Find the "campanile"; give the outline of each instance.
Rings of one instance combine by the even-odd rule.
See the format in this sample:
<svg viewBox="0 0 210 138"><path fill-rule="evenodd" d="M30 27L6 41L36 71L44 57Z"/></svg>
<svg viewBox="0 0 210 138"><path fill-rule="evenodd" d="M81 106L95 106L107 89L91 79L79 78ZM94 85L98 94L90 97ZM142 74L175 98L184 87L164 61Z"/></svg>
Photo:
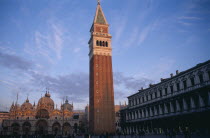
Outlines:
<svg viewBox="0 0 210 138"><path fill-rule="evenodd" d="M114 98L113 80L112 65L112 51L111 40L112 36L109 33L109 25L102 10L100 3L100 1L98 1L98 3L93 23L91 29L90 28L91 37L88 44L89 44L89 61L90 59L89 68L90 73L89 80L89 91L90 113L89 111L90 117L90 132L94 134L115 133L115 121Z"/></svg>

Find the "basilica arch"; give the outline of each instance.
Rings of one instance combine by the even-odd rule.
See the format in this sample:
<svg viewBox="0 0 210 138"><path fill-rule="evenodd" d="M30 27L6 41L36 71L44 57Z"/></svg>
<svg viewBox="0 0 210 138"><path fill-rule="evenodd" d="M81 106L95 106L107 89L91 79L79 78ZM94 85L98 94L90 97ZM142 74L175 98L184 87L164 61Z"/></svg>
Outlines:
<svg viewBox="0 0 210 138"><path fill-rule="evenodd" d="M48 134L48 125L46 120L38 120L35 127L36 127L36 133L40 135L43 135Z"/></svg>
<svg viewBox="0 0 210 138"><path fill-rule="evenodd" d="M28 135L31 129L31 124L28 122L24 122L22 126L23 134Z"/></svg>
<svg viewBox="0 0 210 138"><path fill-rule="evenodd" d="M78 124L76 122L74 125L74 132L77 133L78 128Z"/></svg>
<svg viewBox="0 0 210 138"><path fill-rule="evenodd" d="M20 131L20 125L17 123L13 123L11 126L13 135L18 135Z"/></svg>
<svg viewBox="0 0 210 138"><path fill-rule="evenodd" d="M61 132L61 127L60 123L56 122L52 125L53 136L54 135L60 134L58 133Z"/></svg>
<svg viewBox="0 0 210 138"><path fill-rule="evenodd" d="M66 122L66 123L63 124L63 133L65 136L68 135L72 134L73 130L70 124Z"/></svg>

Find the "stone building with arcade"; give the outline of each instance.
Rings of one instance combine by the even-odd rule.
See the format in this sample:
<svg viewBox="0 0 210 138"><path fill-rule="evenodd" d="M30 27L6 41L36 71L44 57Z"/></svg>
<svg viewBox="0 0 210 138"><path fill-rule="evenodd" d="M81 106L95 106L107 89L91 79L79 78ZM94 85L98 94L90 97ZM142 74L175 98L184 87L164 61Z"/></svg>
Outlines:
<svg viewBox="0 0 210 138"><path fill-rule="evenodd" d="M55 135L71 135L77 133L79 133L80 129L80 125L85 121L84 118L84 112L77 112L73 110L73 103L71 104L69 103L67 99L66 99L65 103L61 104L61 106L59 110L56 104L56 108L54 102L50 97L51 97L49 92L46 92L45 96L40 98L37 105L35 103L32 105L27 97L26 101L21 105L21 106L17 104L12 103L9 113L9 119L3 120L3 125L2 123L3 130L2 134L7 135L50 135L48 134Z"/></svg>
<svg viewBox="0 0 210 138"><path fill-rule="evenodd" d="M129 104L127 108L120 110L121 118L120 122L123 133L128 134L166 134L187 134L210 134L210 94L210 60L199 64L187 70L182 72L176 71L176 75L171 74L171 78L161 79L160 83L151 85L145 89L141 89L136 93L128 97Z"/></svg>

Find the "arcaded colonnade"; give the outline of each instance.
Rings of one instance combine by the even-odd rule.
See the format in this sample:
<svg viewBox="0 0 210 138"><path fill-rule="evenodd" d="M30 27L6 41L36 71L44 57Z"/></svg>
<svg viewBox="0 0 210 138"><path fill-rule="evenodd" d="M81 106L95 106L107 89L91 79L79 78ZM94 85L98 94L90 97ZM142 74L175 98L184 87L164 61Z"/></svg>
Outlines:
<svg viewBox="0 0 210 138"><path fill-rule="evenodd" d="M121 126L123 130L123 133L128 134L153 133L157 134L168 133L210 133L210 118L209 120L210 112L210 61L199 64L196 66L180 73L177 71L175 77L171 73L171 78L161 79L160 83L153 85L146 89L142 89L137 93L128 97L129 102L129 106L125 109L121 110Z"/></svg>

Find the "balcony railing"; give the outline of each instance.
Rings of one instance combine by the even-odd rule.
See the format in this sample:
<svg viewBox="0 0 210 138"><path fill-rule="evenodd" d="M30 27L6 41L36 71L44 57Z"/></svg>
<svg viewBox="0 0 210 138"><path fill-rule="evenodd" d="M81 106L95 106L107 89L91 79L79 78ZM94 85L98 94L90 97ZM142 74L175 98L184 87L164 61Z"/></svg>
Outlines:
<svg viewBox="0 0 210 138"><path fill-rule="evenodd" d="M126 122L135 122L149 120L157 119L161 118L170 117L174 116L181 115L189 114L197 112L201 112L205 111L210 110L210 109L209 105L208 107L202 107L194 109L187 110L176 112L172 112L160 114L146 117L141 118L127 119Z"/></svg>

